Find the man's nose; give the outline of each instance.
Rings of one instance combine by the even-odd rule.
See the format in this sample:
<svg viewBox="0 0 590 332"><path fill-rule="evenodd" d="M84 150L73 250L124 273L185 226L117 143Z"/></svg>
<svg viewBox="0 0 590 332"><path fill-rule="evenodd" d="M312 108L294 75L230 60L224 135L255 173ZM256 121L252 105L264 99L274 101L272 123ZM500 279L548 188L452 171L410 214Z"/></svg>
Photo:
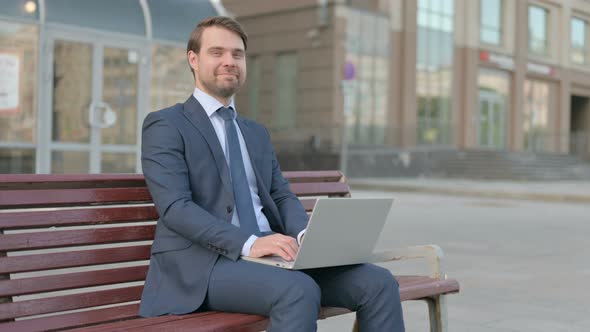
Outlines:
<svg viewBox="0 0 590 332"><path fill-rule="evenodd" d="M222 58L222 64L225 66L235 66L236 64L235 60L231 53L232 52L225 52Z"/></svg>

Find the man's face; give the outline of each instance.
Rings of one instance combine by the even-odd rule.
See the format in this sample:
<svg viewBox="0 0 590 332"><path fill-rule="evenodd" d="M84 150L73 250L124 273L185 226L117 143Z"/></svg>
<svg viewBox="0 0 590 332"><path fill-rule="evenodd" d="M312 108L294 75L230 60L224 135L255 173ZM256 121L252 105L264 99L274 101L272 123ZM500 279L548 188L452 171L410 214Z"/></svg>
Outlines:
<svg viewBox="0 0 590 332"><path fill-rule="evenodd" d="M197 87L202 90L215 97L227 99L234 95L243 84L246 78L246 70L245 51L243 42L239 35L229 30L222 28L213 26L205 29L202 34L201 39L201 48L198 55L191 51L188 53L189 62L195 73L195 78Z"/></svg>

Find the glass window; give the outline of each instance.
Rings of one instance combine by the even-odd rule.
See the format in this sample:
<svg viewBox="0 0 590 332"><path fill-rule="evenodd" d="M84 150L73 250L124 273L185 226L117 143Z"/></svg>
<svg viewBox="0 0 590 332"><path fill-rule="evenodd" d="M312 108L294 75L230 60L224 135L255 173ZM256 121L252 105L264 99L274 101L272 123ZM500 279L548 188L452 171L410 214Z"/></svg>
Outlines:
<svg viewBox="0 0 590 332"><path fill-rule="evenodd" d="M39 8L37 0L3 0L0 9L0 16L4 16L21 18L38 20L39 16Z"/></svg>
<svg viewBox="0 0 590 332"><path fill-rule="evenodd" d="M361 144L372 144L381 145L385 143L385 133L388 125L387 116L388 107L387 100L389 86L388 77L390 47L388 21L386 17L363 11L349 11L346 42L347 61L354 65L356 76L353 84L352 115L348 117L348 139L350 143ZM371 38L363 38L363 36L374 36Z"/></svg>
<svg viewBox="0 0 590 332"><path fill-rule="evenodd" d="M35 138L37 97L36 86L36 74L38 66L37 52L38 36L38 30L37 26L0 21L0 142L10 142L35 143Z"/></svg>
<svg viewBox="0 0 590 332"><path fill-rule="evenodd" d="M548 55L548 24L549 26L548 17L549 15L548 10L542 7L531 5L528 9L528 29L529 33L528 40L530 52L539 55Z"/></svg>
<svg viewBox="0 0 590 332"><path fill-rule="evenodd" d="M101 169L101 173L135 173L136 163L135 153L110 153L102 152Z"/></svg>
<svg viewBox="0 0 590 332"><path fill-rule="evenodd" d="M103 0L99 1L91 0L52 0L45 2L46 6L46 18L47 22L51 22L67 24L96 29L140 35L145 35L145 22L142 9L138 1ZM112 15L115 11L118 15Z"/></svg>
<svg viewBox="0 0 590 332"><path fill-rule="evenodd" d="M51 172L59 174L70 173L74 173L83 174L89 172L89 153L84 151L52 151L51 156Z"/></svg>
<svg viewBox="0 0 590 332"><path fill-rule="evenodd" d="M34 149L0 148L0 174L30 174L35 173L35 153Z"/></svg>
<svg viewBox="0 0 590 332"><path fill-rule="evenodd" d="M501 46L502 40L502 0L480 0L480 40L485 43Z"/></svg>
<svg viewBox="0 0 590 332"><path fill-rule="evenodd" d="M297 58L296 53L284 53L278 55L275 68L276 78L275 103L274 111L275 115L274 119L276 128L291 128L295 127L297 107Z"/></svg>
<svg viewBox="0 0 590 332"><path fill-rule="evenodd" d="M151 104L150 111L156 111L186 100L195 88L195 83L186 58L186 51L184 47L169 46L167 45L156 44L152 47L151 82L150 96Z"/></svg>
<svg viewBox="0 0 590 332"><path fill-rule="evenodd" d="M551 135L550 126L550 110L553 109L551 94L550 83L537 80L525 80L524 87L524 94L525 98L523 120L524 149L531 151L549 151Z"/></svg>
<svg viewBox="0 0 590 332"><path fill-rule="evenodd" d="M247 82L246 82L248 94L248 113L251 118L255 120L259 113L259 102L260 86L261 74L260 57L248 57L247 74Z"/></svg>
<svg viewBox="0 0 590 332"><path fill-rule="evenodd" d="M165 1L159 0L148 0L152 22L152 28L153 38L164 40L178 41L186 43L189 37L191 32L200 21L206 17L219 15L209 1L179 0L169 0Z"/></svg>
<svg viewBox="0 0 590 332"><path fill-rule="evenodd" d="M90 141L90 127L86 125L88 120L86 116L91 101L92 91L92 76L93 48L91 44L87 43L56 40L54 44L53 82L52 133L52 140L58 142L71 142L86 143Z"/></svg>
<svg viewBox="0 0 590 332"><path fill-rule="evenodd" d="M101 138L103 144L124 144L135 145L136 141L137 113L137 92L139 68L137 52L133 50L108 47L104 47L103 72L103 77L102 100L110 106L117 116L115 123L110 127L102 129Z"/></svg>
<svg viewBox="0 0 590 332"><path fill-rule="evenodd" d="M451 114L452 100L451 102L453 52L454 46L454 27L452 23L454 21L453 0L419 0L418 5L417 56L416 67L416 83L418 113L417 120L417 140L419 144L447 144L451 142Z"/></svg>
<svg viewBox="0 0 590 332"><path fill-rule="evenodd" d="M573 17L571 21L571 58L572 62L579 64L583 64L587 63L588 51L588 45L587 40L588 22L582 19L575 17Z"/></svg>

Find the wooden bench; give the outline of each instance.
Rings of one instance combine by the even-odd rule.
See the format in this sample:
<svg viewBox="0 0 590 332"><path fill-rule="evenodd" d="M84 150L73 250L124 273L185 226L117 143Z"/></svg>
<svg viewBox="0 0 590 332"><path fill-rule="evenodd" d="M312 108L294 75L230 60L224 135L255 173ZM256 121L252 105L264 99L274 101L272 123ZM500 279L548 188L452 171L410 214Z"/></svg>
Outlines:
<svg viewBox="0 0 590 332"><path fill-rule="evenodd" d="M252 315L217 312L202 312L179 316L172 315L150 318L142 318L137 316L143 281L146 275L157 215L142 175L101 175L0 175L0 331L49 331L66 329L89 331L263 331L268 322L266 317ZM432 268L432 274L428 276L398 276L402 300L426 300L429 305L432 331L446 331L446 312L444 295L460 291L458 282L446 278L442 270L442 251L435 245L394 250L380 254L379 260L399 260L409 258L425 258ZM314 172L285 172L293 190L301 199L306 209L312 211L317 196L350 197L349 186L339 171L318 171ZM321 318L350 313L344 308L322 308Z"/></svg>

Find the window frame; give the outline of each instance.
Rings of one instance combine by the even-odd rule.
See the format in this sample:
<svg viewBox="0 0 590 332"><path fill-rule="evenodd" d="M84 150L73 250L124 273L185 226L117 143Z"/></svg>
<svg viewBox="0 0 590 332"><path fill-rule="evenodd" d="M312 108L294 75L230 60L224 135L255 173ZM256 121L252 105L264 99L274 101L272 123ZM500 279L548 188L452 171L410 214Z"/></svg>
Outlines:
<svg viewBox="0 0 590 332"><path fill-rule="evenodd" d="M497 44L487 41L482 38L482 32L484 29L484 27L490 28L492 27L485 26L483 22L482 15L482 7L483 9L482 2L486 0L479 0L479 42L482 44L491 46L496 47L503 47L505 44L505 35L506 31L505 26L505 8L506 4L504 0L498 0L500 5L499 12L498 28L499 40Z"/></svg>
<svg viewBox="0 0 590 332"><path fill-rule="evenodd" d="M547 58L553 58L554 56L552 48L551 38L552 32L553 10L549 7L540 3L534 2L529 2L527 5L527 48L528 54L534 57ZM535 52L531 47L531 34L529 30L530 18L530 9L535 7L544 11L546 15L545 18L545 49L543 53Z"/></svg>

